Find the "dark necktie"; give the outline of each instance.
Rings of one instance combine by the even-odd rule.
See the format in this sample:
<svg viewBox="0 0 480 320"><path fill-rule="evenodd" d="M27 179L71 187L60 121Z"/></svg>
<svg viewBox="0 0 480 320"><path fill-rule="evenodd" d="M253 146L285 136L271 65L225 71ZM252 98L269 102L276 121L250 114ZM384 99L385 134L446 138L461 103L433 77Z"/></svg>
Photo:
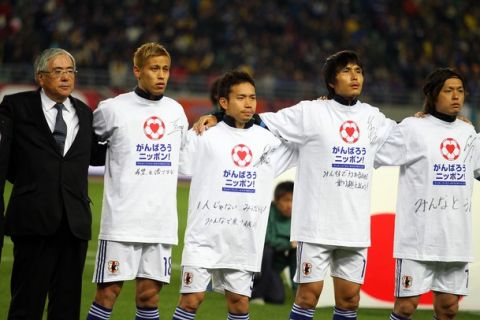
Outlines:
<svg viewBox="0 0 480 320"><path fill-rule="evenodd" d="M57 113L55 125L53 133L53 136L57 144L60 154L63 155L64 151L65 142L67 133L67 127L65 122L63 118L62 111L64 107L64 105L60 103L56 103L54 107L57 109Z"/></svg>

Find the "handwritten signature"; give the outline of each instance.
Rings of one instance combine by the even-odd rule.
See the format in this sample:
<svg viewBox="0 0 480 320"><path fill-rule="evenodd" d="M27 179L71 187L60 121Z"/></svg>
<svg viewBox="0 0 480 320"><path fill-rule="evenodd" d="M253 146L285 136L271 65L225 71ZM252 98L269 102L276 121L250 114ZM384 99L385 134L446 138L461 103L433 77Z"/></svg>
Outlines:
<svg viewBox="0 0 480 320"><path fill-rule="evenodd" d="M473 154L475 144L474 144L477 138L476 135L470 135L467 140L465 144L464 153L465 151L464 163L471 161Z"/></svg>
<svg viewBox="0 0 480 320"><path fill-rule="evenodd" d="M266 146L265 146L262 154L259 159L254 165L254 167L258 167L262 165L263 164L269 164L271 160L270 157L270 156L277 148L278 147L273 147L269 145L268 145Z"/></svg>
<svg viewBox="0 0 480 320"><path fill-rule="evenodd" d="M376 132L377 130L374 124L374 116L370 116L368 119L368 138L370 142L370 144L372 144L377 140L377 136Z"/></svg>
<svg viewBox="0 0 480 320"><path fill-rule="evenodd" d="M182 120L179 118L171 122L171 124L173 127L172 131L167 134L170 135L174 133L179 131L183 131L185 126L183 124L179 124L179 122Z"/></svg>

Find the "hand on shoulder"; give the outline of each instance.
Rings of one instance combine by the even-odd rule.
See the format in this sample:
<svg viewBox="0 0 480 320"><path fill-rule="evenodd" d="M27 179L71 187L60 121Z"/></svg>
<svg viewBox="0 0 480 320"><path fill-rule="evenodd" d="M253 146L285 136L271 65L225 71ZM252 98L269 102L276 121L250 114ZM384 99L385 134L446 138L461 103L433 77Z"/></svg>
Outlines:
<svg viewBox="0 0 480 320"><path fill-rule="evenodd" d="M214 126L217 124L217 120L215 116L211 115L203 115L205 116L201 116L193 125L192 128L197 134L198 135L202 135L204 131L209 130L207 129Z"/></svg>

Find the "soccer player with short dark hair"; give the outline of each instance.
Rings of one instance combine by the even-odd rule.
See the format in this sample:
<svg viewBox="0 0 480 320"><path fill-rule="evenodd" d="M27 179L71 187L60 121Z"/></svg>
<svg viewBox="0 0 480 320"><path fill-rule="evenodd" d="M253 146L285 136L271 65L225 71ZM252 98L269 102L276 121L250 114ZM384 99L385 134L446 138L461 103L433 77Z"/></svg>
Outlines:
<svg viewBox="0 0 480 320"><path fill-rule="evenodd" d="M274 178L293 164L296 159L296 149L287 147L270 132L254 124L253 116L256 109L256 97L255 84L251 76L244 72L232 71L225 74L218 84L219 104L225 111L223 121L200 137L191 130L187 136L187 143L181 154L181 172L192 176L190 190L187 226L182 257L182 271L181 298L173 316L174 320L191 320L204 299L208 284L212 280L213 290L225 293L229 320L249 320L249 303L254 273L260 270L272 190Z"/></svg>

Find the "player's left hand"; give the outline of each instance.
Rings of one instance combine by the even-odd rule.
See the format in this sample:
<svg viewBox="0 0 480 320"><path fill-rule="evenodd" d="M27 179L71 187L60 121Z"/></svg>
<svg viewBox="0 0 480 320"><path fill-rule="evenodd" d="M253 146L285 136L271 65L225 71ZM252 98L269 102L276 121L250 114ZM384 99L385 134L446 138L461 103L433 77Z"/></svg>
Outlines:
<svg viewBox="0 0 480 320"><path fill-rule="evenodd" d="M208 130L209 127L213 127L217 124L217 120L215 116L211 115L206 115L202 116L194 123L192 128L198 135L202 135L204 131Z"/></svg>

